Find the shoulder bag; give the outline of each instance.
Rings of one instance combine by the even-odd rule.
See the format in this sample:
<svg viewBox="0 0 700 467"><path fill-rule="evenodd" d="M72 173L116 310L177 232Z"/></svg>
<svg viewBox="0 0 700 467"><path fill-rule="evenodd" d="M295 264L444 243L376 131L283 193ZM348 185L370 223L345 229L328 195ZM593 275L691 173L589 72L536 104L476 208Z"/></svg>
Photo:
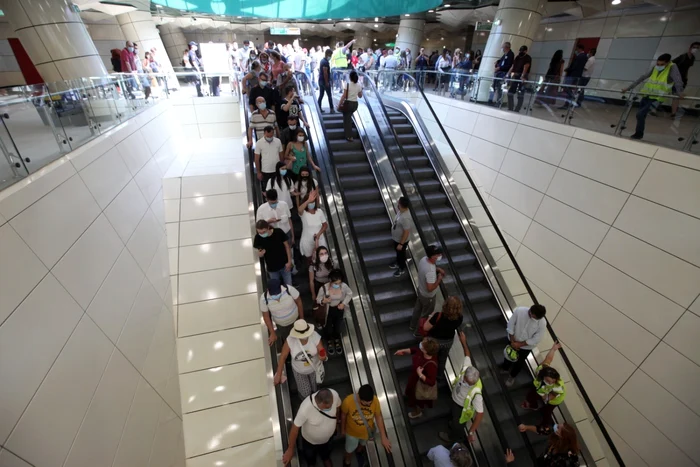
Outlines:
<svg viewBox="0 0 700 467"><path fill-rule="evenodd" d="M428 336L429 332L424 330L424 325L432 318L433 314L430 315L426 317L420 318L418 326L418 330L421 336L425 337ZM442 312L438 312L438 313L435 325L439 322L440 318L441 318Z"/></svg>
<svg viewBox="0 0 700 467"><path fill-rule="evenodd" d="M367 431L368 435L368 443L375 442L380 435L379 431L375 424L374 429L371 429L369 424L367 420L362 411L361 405L358 399L357 394L353 394L354 400L359 414Z"/></svg>
<svg viewBox="0 0 700 467"><path fill-rule="evenodd" d="M319 305L317 301L314 305L313 312L314 319L319 327L323 327L326 323L328 310L328 304L320 303ZM320 290L319 288L319 293L323 293L324 297L328 298L329 296L326 288L327 284L323 284Z"/></svg>
<svg viewBox="0 0 700 467"><path fill-rule="evenodd" d="M437 381L433 386L428 385L419 379L416 385L415 396L417 400L437 400L438 395L437 390ZM425 363L424 367L431 363L438 365L432 360Z"/></svg>
<svg viewBox="0 0 700 467"><path fill-rule="evenodd" d="M304 348L304 345L299 342L301 346L302 351L305 357L312 367L314 368L316 376L316 382L318 385L322 384L325 376L325 371L323 362L319 360L319 365L314 365L313 360L309 356Z"/></svg>

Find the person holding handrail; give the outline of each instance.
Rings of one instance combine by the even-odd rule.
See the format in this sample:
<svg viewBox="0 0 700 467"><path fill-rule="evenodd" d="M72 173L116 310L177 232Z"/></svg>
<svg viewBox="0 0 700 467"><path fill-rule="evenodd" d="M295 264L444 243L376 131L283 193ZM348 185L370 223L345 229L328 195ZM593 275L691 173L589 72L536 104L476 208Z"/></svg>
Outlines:
<svg viewBox="0 0 700 467"><path fill-rule="evenodd" d="M546 467L580 467L578 439L575 429L571 425L564 423L549 426L545 426L519 425L520 432L533 432L542 435L549 436L547 448L545 452L537 459L537 466ZM508 452L506 458L506 462L511 463L516 459L512 452Z"/></svg>
<svg viewBox="0 0 700 467"><path fill-rule="evenodd" d="M544 361L535 370L536 376L533 382L534 386L528 394L521 406L526 409L535 410L540 410L542 414L542 420L540 425L547 426L552 423L552 414L555 408L564 401L566 394L566 389L564 384L558 371L550 366L557 351L561 348L561 344L556 342L549 351Z"/></svg>
<svg viewBox="0 0 700 467"><path fill-rule="evenodd" d="M509 376L505 383L507 387L511 387L514 383L516 377L521 370L533 348L537 346L546 331L546 321L544 317L546 313L546 308L542 305L536 304L531 307L517 307L514 311L507 325L507 331L509 339L509 345L506 347L507 353L501 368L503 372L507 372Z"/></svg>
<svg viewBox="0 0 700 467"><path fill-rule="evenodd" d="M656 64L651 70L643 74L629 86L621 91L624 93L633 89L643 81L647 80L639 93L643 96L640 102L636 117L637 122L635 132L631 137L633 139L642 139L644 135L646 117L651 110L656 109L664 102L666 95L671 94L673 88L680 99L685 97L683 92L684 88L682 77L677 65L671 61L671 55L666 53L658 57Z"/></svg>

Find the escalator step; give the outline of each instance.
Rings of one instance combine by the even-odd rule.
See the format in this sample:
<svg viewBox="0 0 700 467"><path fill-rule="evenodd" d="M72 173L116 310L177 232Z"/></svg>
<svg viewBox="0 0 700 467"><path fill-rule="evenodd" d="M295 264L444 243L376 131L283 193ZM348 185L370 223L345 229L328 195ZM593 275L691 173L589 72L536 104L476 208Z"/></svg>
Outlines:
<svg viewBox="0 0 700 467"><path fill-rule="evenodd" d="M345 189L344 192L346 199L349 203L353 203L367 201L372 201L381 200L381 196L379 192L376 187L371 188L351 189Z"/></svg>
<svg viewBox="0 0 700 467"><path fill-rule="evenodd" d="M412 167L412 171L416 179L420 180L421 182L425 179L434 178L435 177L435 173L432 167Z"/></svg>
<svg viewBox="0 0 700 467"><path fill-rule="evenodd" d="M396 261L396 251L392 248L387 249L383 249L369 252L363 254L363 259L366 267L369 268L377 266L382 266L387 268L391 264Z"/></svg>
<svg viewBox="0 0 700 467"><path fill-rule="evenodd" d="M343 124L342 120L337 121L335 120L328 120L324 119L323 125L326 130L335 129L341 129L343 128Z"/></svg>
<svg viewBox="0 0 700 467"><path fill-rule="evenodd" d="M425 195L429 193L442 192L442 185L440 181L434 178L427 178L421 179L416 180L416 182L420 188L421 192Z"/></svg>
<svg viewBox="0 0 700 467"><path fill-rule="evenodd" d="M427 193L423 193L426 200L430 205L430 207L444 205L447 203L447 198L444 193L440 192L431 192Z"/></svg>
<svg viewBox="0 0 700 467"><path fill-rule="evenodd" d="M365 161L358 162L351 162L339 161L335 164L339 174L342 176L351 175L363 175L368 178L369 182L375 182L373 184L376 189L376 183L372 174L370 165Z"/></svg>
<svg viewBox="0 0 700 467"><path fill-rule="evenodd" d="M360 233L382 231L390 232L391 224L387 217L383 218L371 218L361 217L352 222L355 232Z"/></svg>
<svg viewBox="0 0 700 467"><path fill-rule="evenodd" d="M468 243L467 239L463 236L458 234L451 234L444 237L445 244L448 248L459 247L466 247Z"/></svg>
<svg viewBox="0 0 700 467"><path fill-rule="evenodd" d="M502 360L503 355L502 353L503 349L507 343L506 336L505 324L497 321L490 321L485 323L480 323L480 327L488 344L491 345L500 347L499 351Z"/></svg>
<svg viewBox="0 0 700 467"><path fill-rule="evenodd" d="M493 294L490 288L483 282L482 282L465 285L465 289L468 297L471 303L474 304L483 302L488 301L493 299Z"/></svg>
<svg viewBox="0 0 700 467"><path fill-rule="evenodd" d="M472 268L458 269L459 277L460 281L465 285L470 284L475 284L484 282L484 277L483 273L480 268L474 267Z"/></svg>
<svg viewBox="0 0 700 467"><path fill-rule="evenodd" d="M460 252L460 253L450 255L454 265L459 268L469 265L475 264L476 259L475 255L470 252Z"/></svg>
<svg viewBox="0 0 700 467"><path fill-rule="evenodd" d="M389 326L384 326L384 335L385 333L387 343L392 352L396 350L410 347L416 345L419 341L408 328L408 323L401 323Z"/></svg>
<svg viewBox="0 0 700 467"><path fill-rule="evenodd" d="M412 133L408 134L399 134L397 139L401 145L419 144L420 142L418 137L415 133Z"/></svg>
<svg viewBox="0 0 700 467"><path fill-rule="evenodd" d="M343 139L345 138L344 128L342 126L338 128L330 128L326 129L326 133L328 140L332 140ZM359 134L356 128L354 126L352 132L354 138L359 138Z"/></svg>
<svg viewBox="0 0 700 467"><path fill-rule="evenodd" d="M436 223L437 227L442 235L454 234L462 231L462 226L456 221L452 219L441 219Z"/></svg>
<svg viewBox="0 0 700 467"><path fill-rule="evenodd" d="M430 166L430 161L426 156L422 155L414 155L410 156L407 156L407 160L409 164L413 167L417 167Z"/></svg>
<svg viewBox="0 0 700 467"><path fill-rule="evenodd" d="M473 308L477 319L481 326L489 322L494 321L499 323L503 326L505 326L505 320L501 309L493 302L484 302L480 303L474 304Z"/></svg>
<svg viewBox="0 0 700 467"><path fill-rule="evenodd" d="M380 248L384 248L391 249L393 246L393 242L390 234L388 230L383 232L372 232L361 235L358 235L357 242L358 240L359 245L362 250Z"/></svg>
<svg viewBox="0 0 700 467"><path fill-rule="evenodd" d="M370 218L379 223L388 219L386 216L386 207L382 201L375 201L371 202L356 203L347 207L352 216L360 218Z"/></svg>
<svg viewBox="0 0 700 467"><path fill-rule="evenodd" d="M416 296L410 281L407 277L407 275L405 275L395 279L395 283L378 285L377 287L372 286L374 293L375 302L379 307L387 304L394 303L406 300L415 300Z"/></svg>
<svg viewBox="0 0 700 467"><path fill-rule="evenodd" d="M423 155L424 153L424 149L422 145L418 144L405 144L407 145L402 145L402 149L405 155Z"/></svg>
<svg viewBox="0 0 700 467"><path fill-rule="evenodd" d="M332 151L341 150L363 150L362 142L358 140L355 140L351 142L345 140L345 139L335 140L333 139L328 141Z"/></svg>
<svg viewBox="0 0 700 467"><path fill-rule="evenodd" d="M410 123L407 123L403 124L396 124L392 125L397 134L415 133L414 132L413 127Z"/></svg>
<svg viewBox="0 0 700 467"><path fill-rule="evenodd" d="M392 125L399 124L408 124L408 119L402 115L400 116L389 116L389 121L390 121Z"/></svg>
<svg viewBox="0 0 700 467"><path fill-rule="evenodd" d="M385 305L379 310L381 314L381 322L385 325L389 325L401 323L406 323L407 326L412 316L414 303L412 302L404 302Z"/></svg>
<svg viewBox="0 0 700 467"><path fill-rule="evenodd" d="M429 208L433 218L435 219L439 219L454 218L454 212L452 208L448 206L430 206ZM420 220L420 215L419 218Z"/></svg>
<svg viewBox="0 0 700 467"><path fill-rule="evenodd" d="M371 174L367 174L351 175L343 174L340 178L341 184L344 189L359 188L365 188L376 187L376 184Z"/></svg>
<svg viewBox="0 0 700 467"><path fill-rule="evenodd" d="M364 151L350 150L351 151L340 150L333 152L333 158L334 162L338 163L359 162L363 162L368 164L367 157Z"/></svg>

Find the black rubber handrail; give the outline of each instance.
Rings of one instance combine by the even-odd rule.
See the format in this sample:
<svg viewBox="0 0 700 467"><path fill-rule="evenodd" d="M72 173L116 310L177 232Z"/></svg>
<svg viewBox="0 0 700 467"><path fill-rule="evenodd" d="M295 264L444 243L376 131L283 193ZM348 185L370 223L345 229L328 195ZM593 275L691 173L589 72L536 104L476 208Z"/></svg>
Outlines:
<svg viewBox="0 0 700 467"><path fill-rule="evenodd" d="M403 76L411 80L421 94L424 101L434 118L436 123L440 129L474 191L508 255L534 304L540 304L517 262L507 242L481 194L453 144L447 134L443 126L422 89L410 74L404 72ZM616 460L621 466L625 465L620 454L614 444L590 398L584 388L581 382L563 348L559 350L563 361L571 377L577 385L579 394L582 396L586 404ZM547 329L551 336L554 342L558 341L556 334L547 319Z"/></svg>
<svg viewBox="0 0 700 467"><path fill-rule="evenodd" d="M449 264L449 268L455 283L464 300L467 309L478 333L485 356L492 370L497 373L498 367L489 349L487 340L480 327L467 292L460 280L458 271L452 259L443 236L438 227L423 193L418 184L412 167L409 163L401 145L395 128L391 125L386 107L370 77L366 77L376 96L377 101L394 137L402 161L409 172L416 194L420 197L421 203L434 233L442 247ZM488 395L484 392L484 400L490 413L494 414L494 426L504 449L509 448L508 442L503 431L498 422L498 418ZM495 380L498 384L504 397L507 406L514 420L519 423L520 418L509 394L500 379L496 375ZM404 183L392 157L388 158L396 176L402 193L407 194ZM530 455L534 462L537 457L526 434L522 432L521 436ZM423 233L423 229L419 227L419 234L423 243L428 244ZM412 213L416 227L422 225L417 220L415 213ZM449 295L446 285L442 284L441 288L445 294ZM378 122L370 106L370 111L377 127ZM380 131L382 139L386 140L386 135Z"/></svg>

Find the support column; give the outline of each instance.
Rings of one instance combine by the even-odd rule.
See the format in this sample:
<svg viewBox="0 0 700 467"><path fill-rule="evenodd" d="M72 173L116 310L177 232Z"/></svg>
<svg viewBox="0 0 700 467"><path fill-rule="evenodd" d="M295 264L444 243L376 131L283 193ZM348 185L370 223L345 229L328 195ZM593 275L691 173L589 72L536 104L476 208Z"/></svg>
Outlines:
<svg viewBox="0 0 700 467"><path fill-rule="evenodd" d="M161 38L166 50L168 56L172 65L177 67L181 66L182 59L184 50L188 48L188 43L182 30L181 27L173 23L169 23L158 26L161 34ZM242 39L238 44L242 47Z"/></svg>
<svg viewBox="0 0 700 467"><path fill-rule="evenodd" d="M135 11L119 15L118 14L117 18L126 39L139 45L139 59L143 60L146 51L150 51L151 48L156 47L157 60L160 62L163 73L174 73L171 61L161 38L160 33L152 16L149 11ZM179 88L178 80L173 79L168 79L168 88Z"/></svg>
<svg viewBox="0 0 700 467"><path fill-rule="evenodd" d="M356 41L353 48L362 48L364 49L372 47L373 43L370 32L359 32L355 37Z"/></svg>
<svg viewBox="0 0 700 467"><path fill-rule="evenodd" d="M4 13L30 58L46 83L50 83L92 76L106 76L107 71L91 38L79 14L72 9L67 0L13 0L4 2Z"/></svg>
<svg viewBox="0 0 700 467"><path fill-rule="evenodd" d="M496 12L493 25L484 51L479 73L479 77L494 77L495 63L502 55L501 47L504 42L511 42L511 48L516 55L519 48L524 44L530 49L544 11L545 0L502 0ZM491 81L481 81L477 101L486 101L488 98Z"/></svg>
<svg viewBox="0 0 700 467"><path fill-rule="evenodd" d="M417 55L424 38L425 19L421 18L409 18L403 17L400 21L398 32L398 35L395 42L397 47L403 50L408 47L411 51L411 54L414 59Z"/></svg>

